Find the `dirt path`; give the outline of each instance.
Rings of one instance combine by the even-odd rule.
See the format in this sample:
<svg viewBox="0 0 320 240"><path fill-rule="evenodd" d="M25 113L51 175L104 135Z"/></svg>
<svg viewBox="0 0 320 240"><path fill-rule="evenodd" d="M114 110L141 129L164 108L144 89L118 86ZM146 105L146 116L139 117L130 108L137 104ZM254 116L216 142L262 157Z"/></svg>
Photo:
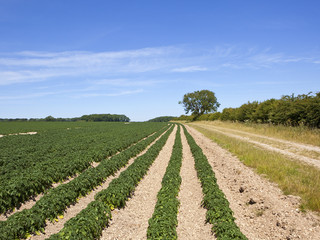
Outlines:
<svg viewBox="0 0 320 240"><path fill-rule="evenodd" d="M215 173L219 187L225 193L226 197L230 203L230 207L233 211L236 218L236 223L244 234L250 239L301 239L312 240L319 239L320 233L320 218L311 212L303 213L298 210L300 201L298 197L284 195L278 187L267 180L258 175L251 169L242 164L236 157L213 142L191 127L187 126L188 130L202 149L213 169Z"/></svg>
<svg viewBox="0 0 320 240"><path fill-rule="evenodd" d="M53 223L49 221L47 221L47 225L45 229L45 234L31 236L30 240L42 240L47 238L51 235L57 233L63 228L65 223L70 219L76 216L81 210L85 209L90 202L94 201L94 196L99 192L108 187L110 182L114 179L118 177L120 173L127 169L127 167L131 165L137 157L141 156L142 155L158 140L159 140L164 133L163 133L144 150L135 157L130 159L127 165L119 170L114 176L110 176L102 185L98 187L87 195L79 199L78 203L69 207L65 212L64 217L63 219L59 219L59 221Z"/></svg>
<svg viewBox="0 0 320 240"><path fill-rule="evenodd" d="M296 160L305 162L306 163L315 167L320 168L320 160L313 158L308 157L295 153L288 151L288 149L284 150L277 147L272 146L269 144L263 143L259 141L253 140L249 139L251 138L241 136L233 133L228 132L229 130L230 129L225 129L221 130L214 127L210 125L198 124L195 125L203 128L212 130L225 135L228 136L248 142L254 144L267 150L277 152ZM287 147L289 148L296 145L300 147L300 148L309 147L309 148L312 146L306 146L301 144L290 142L286 144L291 146ZM318 147L314 147L313 149L318 149ZM283 143L283 140L278 140L280 141ZM274 139L272 140L279 141Z"/></svg>
<svg viewBox="0 0 320 240"><path fill-rule="evenodd" d="M180 173L182 180L179 194L178 198L180 202L180 206L178 216L178 224L177 229L178 239L182 239L186 240L190 239L215 239L214 235L211 232L211 224L205 224L205 220L206 210L201 207L201 203L203 196L200 183L197 177L197 174L194 165L194 160L191 151L184 134L183 130L181 130L182 137L183 153L183 159Z"/></svg>
<svg viewBox="0 0 320 240"><path fill-rule="evenodd" d="M177 128L176 126L173 132L172 132L163 148L148 171L147 175L142 179L136 188L132 199L128 201L126 207L120 210L115 209L112 213L113 217L109 227L103 231L101 239L146 239L149 218L152 216L157 199L157 194L161 187L161 182L167 166L170 159L175 138Z"/></svg>

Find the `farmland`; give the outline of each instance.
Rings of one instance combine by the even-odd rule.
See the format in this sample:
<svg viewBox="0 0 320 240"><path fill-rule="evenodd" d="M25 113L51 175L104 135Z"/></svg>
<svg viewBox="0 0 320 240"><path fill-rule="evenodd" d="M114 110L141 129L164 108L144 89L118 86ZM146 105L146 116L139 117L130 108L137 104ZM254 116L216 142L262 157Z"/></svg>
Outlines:
<svg viewBox="0 0 320 240"><path fill-rule="evenodd" d="M17 122L0 124L0 134L5 136L0 138L0 169L1 173L0 204L1 217L0 228L0 239L178 239L316 239L320 234L318 216L311 212L299 211L300 198L286 195L276 186L244 164L237 158L188 125L149 122L143 123L97 123L89 122L21 123ZM32 135L10 135L8 134L36 132Z"/></svg>

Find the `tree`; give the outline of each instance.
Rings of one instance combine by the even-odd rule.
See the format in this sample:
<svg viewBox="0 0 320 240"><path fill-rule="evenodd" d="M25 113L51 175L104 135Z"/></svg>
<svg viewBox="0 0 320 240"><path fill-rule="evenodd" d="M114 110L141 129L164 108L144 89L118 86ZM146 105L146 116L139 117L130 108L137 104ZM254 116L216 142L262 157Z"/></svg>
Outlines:
<svg viewBox="0 0 320 240"><path fill-rule="evenodd" d="M55 118L50 115L51 116L47 116L45 119L45 121L55 121Z"/></svg>
<svg viewBox="0 0 320 240"><path fill-rule="evenodd" d="M217 108L221 105L217 102L217 98L215 96L214 92L207 90L200 90L202 91L197 91L190 93L185 94L183 98L183 101L179 101L179 104L183 104L185 111L188 114L190 111L195 118L196 118L206 113L213 113L217 111Z"/></svg>

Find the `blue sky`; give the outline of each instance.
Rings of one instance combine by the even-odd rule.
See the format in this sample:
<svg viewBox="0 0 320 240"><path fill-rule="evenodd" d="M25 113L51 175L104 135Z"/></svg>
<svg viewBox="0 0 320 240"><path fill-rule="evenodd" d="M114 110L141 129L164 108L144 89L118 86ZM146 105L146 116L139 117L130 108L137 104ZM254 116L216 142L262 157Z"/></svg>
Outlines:
<svg viewBox="0 0 320 240"><path fill-rule="evenodd" d="M94 113L107 113L124 114L134 121L144 121L158 116L169 115L177 116L184 114L183 107L178 104L185 93L206 89L213 91L221 104L219 111L226 107L237 107L249 101L261 101L293 93L298 94L320 91L320 1L275 0L263 1L256 0L244 1L235 0L217 1L147 0L143 1L121 0L114 1L104 0L87 1L79 0L0 0L0 118L39 118L51 115L55 117L74 117Z"/></svg>

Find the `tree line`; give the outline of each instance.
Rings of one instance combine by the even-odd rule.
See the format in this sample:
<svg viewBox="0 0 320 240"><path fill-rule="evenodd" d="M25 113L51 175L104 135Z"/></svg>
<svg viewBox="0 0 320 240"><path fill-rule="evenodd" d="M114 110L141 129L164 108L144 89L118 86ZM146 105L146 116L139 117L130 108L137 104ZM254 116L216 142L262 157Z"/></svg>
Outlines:
<svg viewBox="0 0 320 240"><path fill-rule="evenodd" d="M177 117L169 116L160 116L162 117L158 117L148 120L148 122L168 122L174 119L175 118Z"/></svg>
<svg viewBox="0 0 320 240"><path fill-rule="evenodd" d="M237 108L226 108L221 112L210 113L199 116L196 120L214 120L246 122L281 124L288 126L307 126L313 128L320 128L320 92L314 94L311 92L307 94L296 95L287 95L283 96L279 99L270 99L261 102L255 101L244 104ZM193 116L182 115L175 120L193 120Z"/></svg>
<svg viewBox="0 0 320 240"><path fill-rule="evenodd" d="M88 115L84 115L80 117L70 118L55 118L52 116L48 116L44 118L29 118L31 119L25 118L0 118L0 122L9 121L21 122L28 121L38 121L59 122L73 122L77 121L98 122L129 122L130 120L131 119L124 115L112 114L92 114Z"/></svg>

